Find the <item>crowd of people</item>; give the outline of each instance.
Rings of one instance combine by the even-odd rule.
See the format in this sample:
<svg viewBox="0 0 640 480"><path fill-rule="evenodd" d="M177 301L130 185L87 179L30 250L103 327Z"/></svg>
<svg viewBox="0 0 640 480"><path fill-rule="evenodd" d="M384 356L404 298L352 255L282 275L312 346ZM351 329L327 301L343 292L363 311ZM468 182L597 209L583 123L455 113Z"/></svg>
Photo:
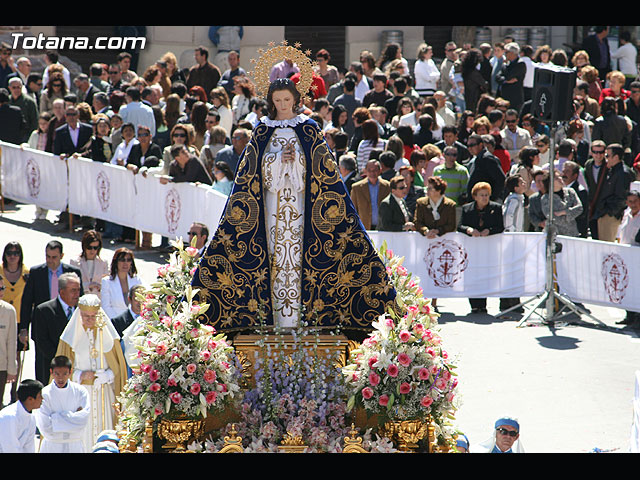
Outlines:
<svg viewBox="0 0 640 480"><path fill-rule="evenodd" d="M516 44L512 39L477 46L446 43L444 60L436 65L431 45L421 44L411 66L398 44L388 44L378 59L368 50L346 68L332 66L328 50L317 51L312 90L299 109L321 127L355 208L366 230L415 231L430 239L455 231L474 237L547 228L550 199L558 234L640 246L640 193L629 190L640 171L640 87L632 39L623 34L618 52L609 52L606 27L597 27L578 52ZM228 70L212 64L206 47L195 48L193 67L182 70L170 51L139 75L129 53L120 53L111 65L97 64L72 79L55 52L46 52L46 71L35 74L27 57L13 58L10 46L4 43L0 51L0 139L66 157L75 155L128 168L133 174L159 174L162 182L196 182L230 195L238 162L256 124L265 113L266 102L255 94L255 85L241 66L238 51L227 53ZM53 376L59 389L73 381L117 386L124 364L95 373L74 354L74 333L65 334L74 315L87 332L99 311L111 320L114 350L140 313L135 290L155 280L138 278L133 250L118 247L109 264L100 257L103 238L132 243L134 230L95 219L87 219L80 253L66 265L61 243L53 240L45 247L45 264L29 268L24 264L21 244L12 241L5 245L0 270L0 320L8 349L0 349L0 401L6 385L11 385L14 418L55 396L53 391L40 392ZM532 113L533 72L546 62L576 70L577 80L573 93L573 115L557 125L541 123ZM34 343L36 380L17 385L22 350L28 348L30 338ZM272 76L300 81L300 68L286 59L272 68ZM189 231L202 255L209 235L206 225L194 223ZM501 437L515 439L513 423L495 424ZM486 313L486 299L469 299L473 313ZM639 313L629 311L622 323L640 327ZM79 411L96 407L76 391ZM516 307L520 299L503 298L500 309ZM150 234L144 234L142 247L150 247ZM38 207L37 219L45 218L48 212ZM77 431L64 438L81 441ZM70 220L62 212L58 220L63 225ZM554 178L548 171L553 161Z"/></svg>

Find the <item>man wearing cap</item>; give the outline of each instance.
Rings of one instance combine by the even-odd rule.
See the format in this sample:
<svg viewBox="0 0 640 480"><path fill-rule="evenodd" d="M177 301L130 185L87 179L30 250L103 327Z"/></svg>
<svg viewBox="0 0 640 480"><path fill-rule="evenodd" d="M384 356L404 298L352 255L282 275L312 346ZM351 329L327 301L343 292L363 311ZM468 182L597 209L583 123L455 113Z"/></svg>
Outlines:
<svg viewBox="0 0 640 480"><path fill-rule="evenodd" d="M496 420L493 433L491 437L479 445L472 447L471 453L524 453L524 449L519 438L520 426L518 420L512 417L503 417Z"/></svg>
<svg viewBox="0 0 640 480"><path fill-rule="evenodd" d="M93 294L86 294L79 299L77 308L61 336L56 355L64 355L71 360L73 367L72 380L84 386L88 390L92 413L83 440L86 451L90 451L101 431L115 428L115 414L112 405L122 390L127 379L126 364L122 351L119 335L101 306L100 298Z"/></svg>

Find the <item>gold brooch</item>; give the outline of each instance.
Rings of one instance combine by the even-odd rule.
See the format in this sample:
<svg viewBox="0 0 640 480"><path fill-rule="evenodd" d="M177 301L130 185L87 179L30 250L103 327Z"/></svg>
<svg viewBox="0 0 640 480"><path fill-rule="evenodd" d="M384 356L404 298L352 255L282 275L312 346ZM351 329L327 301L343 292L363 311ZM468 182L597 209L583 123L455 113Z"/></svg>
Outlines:
<svg viewBox="0 0 640 480"><path fill-rule="evenodd" d="M300 71L300 79L295 86L302 96L306 95L310 89L316 90L312 85L313 79L313 68L317 63L310 60L311 51L307 49L304 53L300 49L301 45L298 41L292 46L288 45L287 40L283 40L279 45L275 45L275 42L270 42L267 51L261 48L257 50L260 55L259 59L252 58L250 61L254 66L254 70L246 73L253 77L258 95L266 97L271 82L269 78L272 67L284 59L289 59L297 65Z"/></svg>

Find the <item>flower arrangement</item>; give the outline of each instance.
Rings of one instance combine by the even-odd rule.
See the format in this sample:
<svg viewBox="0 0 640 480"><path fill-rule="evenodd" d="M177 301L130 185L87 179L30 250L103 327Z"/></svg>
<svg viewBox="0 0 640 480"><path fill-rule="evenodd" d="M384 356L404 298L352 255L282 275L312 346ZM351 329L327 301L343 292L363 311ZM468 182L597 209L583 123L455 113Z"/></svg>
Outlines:
<svg viewBox="0 0 640 480"><path fill-rule="evenodd" d="M380 421L425 420L431 416L442 434L446 421L455 409L453 402L458 381L454 372L455 368L442 346L442 340L433 328L436 324L438 315L430 310L430 301L423 298L418 282L402 265L403 258L396 257L383 245L380 251L398 294L398 300L405 310L403 317L390 312L373 323L374 330L358 349L352 351L349 363L342 369L349 391L348 412L357 406L363 408L369 416L376 415Z"/></svg>
<svg viewBox="0 0 640 480"><path fill-rule="evenodd" d="M141 313L143 321L134 338L138 352L139 366L135 367L120 397L124 415L122 419L132 437L138 437L144 428L144 419L155 419L160 416L167 418L183 415L192 418L204 418L211 412L219 411L227 407L239 390L239 373L236 366L233 347L228 344L224 334L217 334L214 328L201 323L198 318L209 306L205 304L199 305L192 303L195 292L189 282L195 255L189 249L183 250L180 242L175 242L176 250L169 265L158 268L159 281L145 295Z"/></svg>

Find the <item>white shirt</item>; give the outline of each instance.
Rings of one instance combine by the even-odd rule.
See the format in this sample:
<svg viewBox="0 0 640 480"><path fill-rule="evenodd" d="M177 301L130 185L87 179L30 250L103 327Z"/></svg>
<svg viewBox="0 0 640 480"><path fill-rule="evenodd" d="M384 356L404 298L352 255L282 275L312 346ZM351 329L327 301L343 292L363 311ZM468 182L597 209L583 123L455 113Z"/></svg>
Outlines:
<svg viewBox="0 0 640 480"><path fill-rule="evenodd" d="M629 245L640 246L640 243L636 242L635 239L636 235L640 229L640 212L633 216L630 208L626 208L623 215L622 221L618 229L617 236L620 244L625 244Z"/></svg>
<svg viewBox="0 0 640 480"><path fill-rule="evenodd" d="M25 409L20 401L16 401L0 411L0 453L35 453L35 444L36 422L34 415Z"/></svg>
<svg viewBox="0 0 640 480"><path fill-rule="evenodd" d="M365 95L367 93L370 91L369 85L365 77L363 76L360 82L356 84L354 95L356 98L362 102Z"/></svg>
<svg viewBox="0 0 640 480"><path fill-rule="evenodd" d="M123 139L118 145L115 151L110 163L116 165L117 165L117 160L119 159L123 160L126 164L127 159L131 150L132 146L139 143L137 139L133 138L127 145L126 141Z"/></svg>
<svg viewBox="0 0 640 480"><path fill-rule="evenodd" d="M618 49L611 53L611 60L618 60L618 70L627 75L637 75L638 72L636 60L637 54L637 48L630 42L619 47Z"/></svg>
<svg viewBox="0 0 640 480"><path fill-rule="evenodd" d="M415 88L418 93L425 93L434 92L437 88L437 82L440 77L440 72L431 58L427 60L417 61L414 66L415 82Z"/></svg>
<svg viewBox="0 0 640 480"><path fill-rule="evenodd" d="M137 138L137 130L138 126L143 125L149 128L152 138L156 133L156 128L155 117L152 108L141 102L131 102L121 107L119 111L120 116L122 117L123 123L131 123L134 125Z"/></svg>
<svg viewBox="0 0 640 480"><path fill-rule="evenodd" d="M79 132L79 127L77 124L75 129L70 126L72 125L68 124L70 136L74 146L77 146L78 142Z"/></svg>
<svg viewBox="0 0 640 480"><path fill-rule="evenodd" d="M68 381L64 388L59 388L54 381L42 390L43 402L40 408L34 412L38 428L44 438L40 452L45 453L85 453L82 438L91 413L88 391L81 385L72 381Z"/></svg>
<svg viewBox="0 0 640 480"><path fill-rule="evenodd" d="M526 65L526 73L523 82L523 88L533 88L535 70L535 66L531 58L527 56L522 56L519 61Z"/></svg>

